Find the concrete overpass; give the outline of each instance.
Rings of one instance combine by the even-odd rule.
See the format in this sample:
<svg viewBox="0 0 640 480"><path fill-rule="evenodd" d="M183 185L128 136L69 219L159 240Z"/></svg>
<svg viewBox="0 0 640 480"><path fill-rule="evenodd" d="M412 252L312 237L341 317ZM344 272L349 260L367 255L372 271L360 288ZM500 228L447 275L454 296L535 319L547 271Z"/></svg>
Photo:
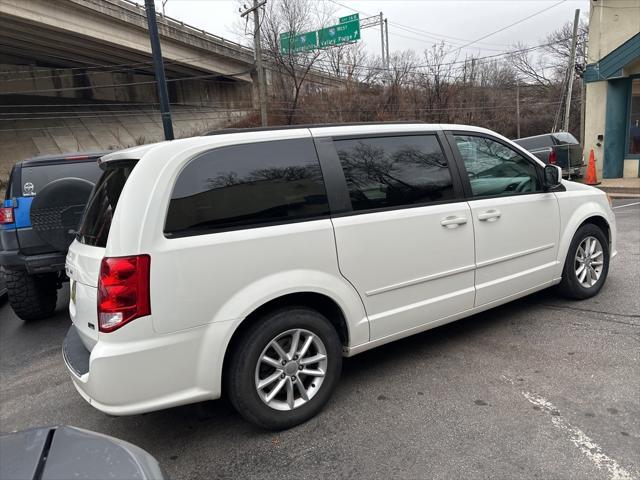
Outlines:
<svg viewBox="0 0 640 480"><path fill-rule="evenodd" d="M145 9L129 0L0 0L0 146L0 185L15 161L41 154L62 153L70 151L110 149L161 140L162 134ZM257 92L255 85L254 53L252 49L158 14L158 22L176 136L195 135L224 126L234 125L255 112ZM308 85L313 88L340 85L339 81L319 72L311 72Z"/></svg>
<svg viewBox="0 0 640 480"><path fill-rule="evenodd" d="M58 68L90 67L98 65L128 65L137 64L139 72L152 73L151 54L145 10L142 6L123 0L0 0L0 63L28 61L32 64L47 65ZM254 62L252 49L159 15L158 22L168 77L204 74L214 74L240 81L251 82L250 71Z"/></svg>

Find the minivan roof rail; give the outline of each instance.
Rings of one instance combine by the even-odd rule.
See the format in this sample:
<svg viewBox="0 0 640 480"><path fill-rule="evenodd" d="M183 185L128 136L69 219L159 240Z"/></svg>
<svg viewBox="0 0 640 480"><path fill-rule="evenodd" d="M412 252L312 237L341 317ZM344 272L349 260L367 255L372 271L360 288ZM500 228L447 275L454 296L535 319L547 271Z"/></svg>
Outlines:
<svg viewBox="0 0 640 480"><path fill-rule="evenodd" d="M407 120L405 121L386 121L364 122L349 122L304 124L258 127L245 127L225 128L208 132L204 135L206 136L235 133L258 132L263 131L286 130L294 129L315 128L330 127L353 126L382 125L392 125L396 124L400 125L407 124L426 124L426 122L417 120Z"/></svg>

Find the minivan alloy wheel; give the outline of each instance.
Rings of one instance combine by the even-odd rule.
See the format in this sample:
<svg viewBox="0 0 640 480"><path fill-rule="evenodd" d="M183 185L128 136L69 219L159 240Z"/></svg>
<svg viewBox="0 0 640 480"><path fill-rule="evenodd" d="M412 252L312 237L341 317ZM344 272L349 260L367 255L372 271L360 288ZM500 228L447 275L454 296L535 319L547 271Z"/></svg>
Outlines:
<svg viewBox="0 0 640 480"><path fill-rule="evenodd" d="M597 283L602 273L603 267L603 248L598 239L592 236L588 236L581 241L576 252L574 264L576 277L579 283L585 288L589 288Z"/></svg>
<svg viewBox="0 0 640 480"><path fill-rule="evenodd" d="M273 409L283 411L292 410L305 404L314 397L321 387L327 371L327 351L323 342L318 336L305 329L291 329L278 335L270 341L259 356L255 371L255 387L259 396L264 403Z"/></svg>

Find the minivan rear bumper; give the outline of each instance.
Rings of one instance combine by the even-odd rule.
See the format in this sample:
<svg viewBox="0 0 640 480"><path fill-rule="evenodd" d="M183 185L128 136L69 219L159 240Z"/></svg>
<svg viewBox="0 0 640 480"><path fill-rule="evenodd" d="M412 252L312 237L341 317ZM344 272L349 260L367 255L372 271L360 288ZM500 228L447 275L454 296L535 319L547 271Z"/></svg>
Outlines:
<svg viewBox="0 0 640 480"><path fill-rule="evenodd" d="M163 335L153 332L151 317L144 317L135 320L118 331L99 335L98 341L90 352L83 345L74 326L70 328L63 345L63 357L75 387L84 399L97 409L111 415L130 415L148 412L195 402L219 398L223 355L224 349L230 335L228 331L231 322L213 323L205 327Z"/></svg>
<svg viewBox="0 0 640 480"><path fill-rule="evenodd" d="M63 342L63 356L66 366L72 371L78 378L89 372L89 363L90 353L86 348L81 340L76 328L72 323Z"/></svg>

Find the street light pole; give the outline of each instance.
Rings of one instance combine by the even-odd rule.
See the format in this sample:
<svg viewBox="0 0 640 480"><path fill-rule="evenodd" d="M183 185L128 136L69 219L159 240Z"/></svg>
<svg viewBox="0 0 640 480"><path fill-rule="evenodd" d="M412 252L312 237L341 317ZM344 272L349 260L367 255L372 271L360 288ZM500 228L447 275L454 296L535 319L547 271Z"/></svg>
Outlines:
<svg viewBox="0 0 640 480"><path fill-rule="evenodd" d="M157 88L165 139L170 140L174 140L174 135L171 117L170 107L165 74L156 18L154 0L145 0L145 4L147 20L149 31Z"/></svg>

